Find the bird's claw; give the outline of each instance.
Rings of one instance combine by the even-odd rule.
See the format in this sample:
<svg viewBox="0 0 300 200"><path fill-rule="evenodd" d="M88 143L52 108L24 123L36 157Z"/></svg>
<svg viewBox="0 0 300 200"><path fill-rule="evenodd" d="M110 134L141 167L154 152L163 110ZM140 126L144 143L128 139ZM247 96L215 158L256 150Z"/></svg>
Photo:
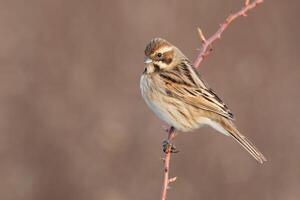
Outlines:
<svg viewBox="0 0 300 200"><path fill-rule="evenodd" d="M173 153L177 153L179 152L176 148L174 144L173 144L168 140L164 140L163 143L163 152L166 153L170 153L168 152Z"/></svg>

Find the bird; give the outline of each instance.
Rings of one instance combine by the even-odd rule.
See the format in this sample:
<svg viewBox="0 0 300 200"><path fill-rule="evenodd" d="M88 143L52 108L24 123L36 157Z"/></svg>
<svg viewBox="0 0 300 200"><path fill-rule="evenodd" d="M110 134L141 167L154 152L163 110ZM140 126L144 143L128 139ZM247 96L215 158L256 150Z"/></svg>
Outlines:
<svg viewBox="0 0 300 200"><path fill-rule="evenodd" d="M153 38L146 46L144 51L145 55L144 65L145 67L140 79L140 88L142 96L149 107L159 118L177 130L184 132L189 132L199 128L205 125L209 126L221 133L232 138L236 141L256 159L260 164L267 160L264 155L242 134L239 131L233 122L234 118L233 114L213 89L210 88L202 79L198 71L194 67L187 57L175 46L166 40L161 38Z"/></svg>

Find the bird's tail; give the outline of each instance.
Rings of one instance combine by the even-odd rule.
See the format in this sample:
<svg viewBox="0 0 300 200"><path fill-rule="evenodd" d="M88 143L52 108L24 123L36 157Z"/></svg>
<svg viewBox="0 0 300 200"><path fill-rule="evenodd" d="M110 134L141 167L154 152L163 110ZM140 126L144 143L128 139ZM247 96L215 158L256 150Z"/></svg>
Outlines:
<svg viewBox="0 0 300 200"><path fill-rule="evenodd" d="M222 123L221 123L223 127L229 134L231 136L243 147L259 162L262 164L263 162L267 161L267 160L263 154L249 141L246 137L239 132L232 122L226 119L227 120L222 120Z"/></svg>

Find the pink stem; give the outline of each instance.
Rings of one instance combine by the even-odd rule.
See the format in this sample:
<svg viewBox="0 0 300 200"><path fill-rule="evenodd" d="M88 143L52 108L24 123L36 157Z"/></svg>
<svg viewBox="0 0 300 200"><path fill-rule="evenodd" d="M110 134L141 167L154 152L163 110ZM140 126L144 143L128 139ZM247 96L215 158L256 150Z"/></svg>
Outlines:
<svg viewBox="0 0 300 200"><path fill-rule="evenodd" d="M206 40L201 39L203 43L198 55L194 63L194 67L197 68L199 67L201 63L208 54L207 53L208 48L216 40L221 38L221 35L232 21L236 19L237 17L242 16L247 16L246 13L248 11L254 8L259 4L263 2L263 0L256 0L251 3L249 3L249 0L246 0L245 3L244 7L242 7L239 11L228 16L225 21L221 24L219 29L210 37Z"/></svg>
<svg viewBox="0 0 300 200"><path fill-rule="evenodd" d="M163 178L163 182L162 193L161 200L166 200L167 196L167 192L169 185L169 173L170 165L171 149L171 145L169 145L166 150L165 153L164 163L163 172L164 176ZM168 131L168 141L171 142L171 141L175 136L175 129L172 127L170 127Z"/></svg>

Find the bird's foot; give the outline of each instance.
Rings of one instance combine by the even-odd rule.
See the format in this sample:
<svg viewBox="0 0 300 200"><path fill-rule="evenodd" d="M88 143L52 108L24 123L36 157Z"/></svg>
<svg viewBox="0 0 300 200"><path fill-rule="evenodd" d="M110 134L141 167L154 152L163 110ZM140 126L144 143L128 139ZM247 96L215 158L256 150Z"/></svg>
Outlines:
<svg viewBox="0 0 300 200"><path fill-rule="evenodd" d="M164 140L163 143L163 152L166 153L170 153L168 152L173 153L177 153L179 152L176 148L174 144L173 144L168 140Z"/></svg>

